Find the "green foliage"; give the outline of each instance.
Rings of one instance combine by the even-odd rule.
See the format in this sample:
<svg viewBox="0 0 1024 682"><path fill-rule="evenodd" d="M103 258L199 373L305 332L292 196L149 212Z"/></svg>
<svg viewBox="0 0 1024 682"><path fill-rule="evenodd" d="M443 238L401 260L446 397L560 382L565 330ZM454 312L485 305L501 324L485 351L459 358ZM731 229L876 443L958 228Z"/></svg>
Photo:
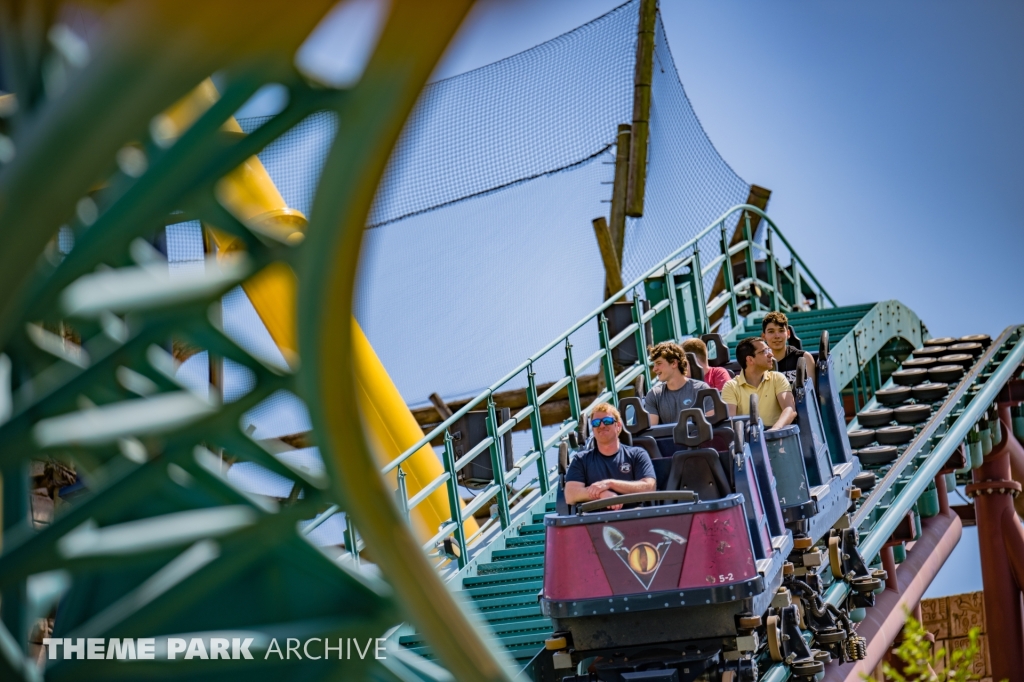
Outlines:
<svg viewBox="0 0 1024 682"><path fill-rule="evenodd" d="M884 679L899 682L966 682L971 674L972 664L980 649L979 644L980 629L976 627L971 628L968 634L969 639L968 648L951 652L949 669L945 668L946 650L941 647L934 651L932 642L927 638L928 633L919 621L907 614L902 641L893 653L904 663L902 671L894 667L887 662L883 663ZM871 676L861 674L865 682L884 682Z"/></svg>

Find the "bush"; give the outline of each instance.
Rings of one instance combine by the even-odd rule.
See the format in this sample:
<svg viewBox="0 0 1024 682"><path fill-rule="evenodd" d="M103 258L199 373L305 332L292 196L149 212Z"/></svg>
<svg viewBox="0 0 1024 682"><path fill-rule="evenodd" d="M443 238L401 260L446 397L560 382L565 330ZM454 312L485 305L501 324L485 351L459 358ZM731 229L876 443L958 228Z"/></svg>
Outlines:
<svg viewBox="0 0 1024 682"><path fill-rule="evenodd" d="M894 651L895 655L904 663L903 670L899 670L887 662L883 663L884 679L899 682L966 682L969 678L973 661L979 650L979 627L972 627L968 633L969 643L967 648L952 652L949 669L945 668L946 654L945 647L933 652L933 643L927 638L928 634L923 625L908 613L904 627L902 641ZM884 682L871 676L861 674L862 678L868 682Z"/></svg>

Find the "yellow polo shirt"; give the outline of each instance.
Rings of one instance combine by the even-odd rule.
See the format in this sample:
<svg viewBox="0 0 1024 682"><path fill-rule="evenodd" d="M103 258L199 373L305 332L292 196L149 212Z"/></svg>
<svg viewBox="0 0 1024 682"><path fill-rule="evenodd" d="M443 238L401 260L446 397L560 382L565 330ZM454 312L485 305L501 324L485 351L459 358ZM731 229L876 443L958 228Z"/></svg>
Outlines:
<svg viewBox="0 0 1024 682"><path fill-rule="evenodd" d="M726 383L721 392L722 398L725 403L736 406L736 415L749 415L750 395L756 394L758 398L759 413L765 428L769 428L781 417L782 409L777 398L778 394L793 390L783 374L775 371L768 371L763 375L761 383L756 387L752 386L746 379L745 374L741 371L732 379Z"/></svg>

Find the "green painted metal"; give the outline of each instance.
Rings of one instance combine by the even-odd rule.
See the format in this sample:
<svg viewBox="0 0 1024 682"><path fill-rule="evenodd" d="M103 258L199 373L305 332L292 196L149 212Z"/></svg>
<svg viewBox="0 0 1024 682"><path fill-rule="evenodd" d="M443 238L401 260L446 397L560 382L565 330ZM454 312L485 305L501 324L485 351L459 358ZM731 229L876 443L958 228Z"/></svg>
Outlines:
<svg viewBox="0 0 1024 682"><path fill-rule="evenodd" d="M0 567L3 625L0 629L0 679L360 679L443 679L449 676L401 650L384 660L263 660L271 638L380 638L405 618L421 625L446 666L461 679L505 679L504 672L425 561L380 561L391 584L358 569L359 561L336 561L307 542L299 522L321 523L339 508L347 512L346 544L356 552L362 545L354 519L379 560L415 541L392 503L364 480L357 491L342 479L361 463L380 479L357 423L340 465L333 433L321 427L326 409L339 426L358 411L350 380L343 395L322 395L300 369L267 365L225 336L212 309L229 289L271 264L306 262L299 294L304 334L316 334L322 290L337 294L322 322L350 318L352 264L341 273L350 286L338 286L306 253L355 236L354 260L369 204L389 153L417 93L469 5L459 0L428 8L400 0L392 4L377 47L359 84L347 91L309 83L292 65L293 54L334 2L317 0L284 10L272 4L165 2L115 4L104 18L105 39L67 93L45 95L23 84L39 82L41 61L6 59L21 49L57 64L46 43L46 25L22 26L34 16L4 21L5 77L20 101L18 118L0 123L16 144L17 157L0 171L0 364L6 367L0 402L11 409L0 417L0 467L4 480L4 535ZM279 242L232 215L215 199L218 180L316 111L333 111L346 121L333 143L323 178L332 191L317 194L311 235L303 246ZM42 671L27 658L27 623L47 614L58 594L29 589L28 577L57 569L67 582L55 636L107 638L232 631L253 637L254 662L53 660ZM313 402L327 477L292 468L277 445L256 442L238 429L242 414L280 389L297 392ZM148 242L165 224L195 219L241 239L247 252L170 280L161 256ZM177 385L171 339L239 364L251 374L255 388L232 404L194 394ZM88 480L89 492L61 509L51 525L35 530L28 515L26 462L31 458L73 459ZM172 145L149 137L149 121L216 70L222 75L221 98ZM282 504L239 493L224 476L221 454L260 465L292 481L293 496ZM266 83L279 83L289 91L286 108L247 137L222 133L224 121ZM43 249L63 223L75 234L75 247L62 259ZM145 170L117 166L117 151L129 144L146 159ZM306 347L302 360L316 368L317 348ZM75 341L55 334L69 324Z"/></svg>
<svg viewBox="0 0 1024 682"><path fill-rule="evenodd" d="M865 556L874 556L908 510L926 490L930 482L967 435L989 410L999 391L1019 369L1024 357L1024 326L1011 326L996 339L969 375L963 379L937 411L938 417L933 417L918 434L887 474L879 481L868 500L856 512L853 521L866 535L860 547ZM871 526L862 525L871 519L874 505L880 503L888 488L897 477L909 475L907 484L889 504L884 514ZM855 420L849 428L859 428Z"/></svg>
<svg viewBox="0 0 1024 682"><path fill-rule="evenodd" d="M536 501L513 525L494 538L461 570L451 576L449 583L457 593L464 595L479 611L493 635L492 646L503 647L520 667L530 661L553 630L550 619L541 616L536 596L541 586L544 558L543 514L554 511L553 491ZM432 659L434 655L419 634L406 634L399 637L399 643L416 653Z"/></svg>
<svg viewBox="0 0 1024 682"><path fill-rule="evenodd" d="M863 397L868 385L873 393L881 379L878 355L895 340L902 340L912 348L919 347L923 342L921 321L915 313L899 301L890 300L884 302L787 313L788 319L807 352L817 352L822 331L829 331L832 357L839 386L844 387L853 384L862 391L859 404L868 402ZM725 338L732 352L740 339L760 335L760 313L748 317Z"/></svg>

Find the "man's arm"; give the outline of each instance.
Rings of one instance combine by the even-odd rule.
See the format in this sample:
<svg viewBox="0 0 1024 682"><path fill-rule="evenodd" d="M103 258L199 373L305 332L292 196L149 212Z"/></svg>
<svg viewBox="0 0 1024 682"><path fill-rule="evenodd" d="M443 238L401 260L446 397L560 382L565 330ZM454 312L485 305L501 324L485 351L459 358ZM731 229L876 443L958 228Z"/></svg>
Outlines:
<svg viewBox="0 0 1024 682"><path fill-rule="evenodd" d="M780 416L776 422L769 429L777 429L791 424L797 416L794 397L792 391L784 391L776 395L779 405L783 408Z"/></svg>
<svg viewBox="0 0 1024 682"><path fill-rule="evenodd" d="M657 411L657 400L656 395L652 388L644 397L642 402L644 411L648 414L649 425L653 426L658 425L660 421Z"/></svg>
<svg viewBox="0 0 1024 682"><path fill-rule="evenodd" d="M628 481L612 479L609 482L609 489L620 494L626 494L653 491L656 486L656 478L646 477L636 481Z"/></svg>
<svg viewBox="0 0 1024 682"><path fill-rule="evenodd" d="M576 481L567 481L565 489L565 499L569 505L599 499L609 496L604 493L614 494L609 492L612 488L612 483L617 482L611 479L607 479L587 486L580 482Z"/></svg>
<svg viewBox="0 0 1024 682"><path fill-rule="evenodd" d="M590 501L589 493L586 492L586 488L582 483L574 481L567 481L565 485L565 489L564 493L566 502L569 506L582 502Z"/></svg>
<svg viewBox="0 0 1024 682"><path fill-rule="evenodd" d="M735 387L731 384L728 381L721 391L721 396L727 408L730 417L734 417L738 414L738 410L736 402L737 398Z"/></svg>

